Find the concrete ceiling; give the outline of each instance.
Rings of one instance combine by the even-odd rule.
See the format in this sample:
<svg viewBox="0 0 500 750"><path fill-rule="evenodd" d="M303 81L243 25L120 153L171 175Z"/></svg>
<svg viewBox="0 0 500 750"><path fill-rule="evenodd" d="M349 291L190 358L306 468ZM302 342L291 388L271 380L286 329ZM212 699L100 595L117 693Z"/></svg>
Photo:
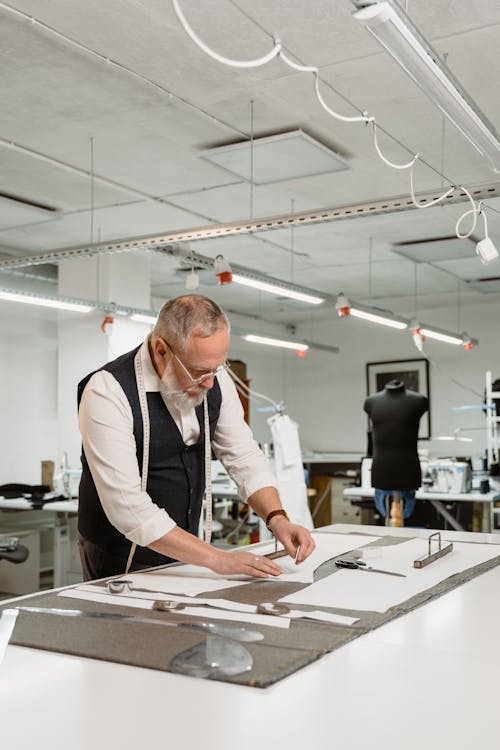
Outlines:
<svg viewBox="0 0 500 750"><path fill-rule="evenodd" d="M0 251L3 257L19 257L89 243L89 239L106 242L250 218L333 207L408 195L408 173L389 169L376 156L367 126L334 122L318 104L310 75L293 71L278 59L258 69L238 70L221 65L201 52L182 30L169 0L89 0L84 4L66 0L15 0L11 8L0 2L0 193L56 210L52 212L0 197ZM351 0L285 0L181 0L183 11L204 41L224 56L249 59L269 51L276 32L288 52L304 63L319 66L323 94L332 108L350 115L367 109L391 137L380 133L380 144L389 158L404 162L417 151L428 165L416 165L416 190L445 190L450 181L468 186L495 184L498 177L373 39L352 17ZM231 261L332 295L341 290L355 299L412 317L416 304L420 309L456 305L458 292L463 305L492 299L496 292L468 281L500 276L500 261L484 267L471 249L470 257L416 263L398 253L396 244L453 236L456 219L469 207L466 203L282 229L190 243L195 251L213 257L221 252ZM408 0L408 14L497 130L500 126L500 98L494 94L500 75L500 4L493 0ZM250 138L253 108L253 138L300 129L346 158L349 169L255 186L200 157L206 149ZM227 307L246 314L260 312L269 320L292 322L331 315L333 310L314 309L246 289L216 288L211 274L203 271L201 292L211 294ZM180 260L155 256L151 262L152 296L159 299L185 291ZM489 198L487 215L491 239L500 247L500 198ZM92 142L94 154L94 191L89 177ZM16 277L16 284L29 285L29 277ZM7 275L0 274L0 285L8 286ZM32 15L41 23L32 23L24 14ZM102 55L121 67L104 63Z"/></svg>

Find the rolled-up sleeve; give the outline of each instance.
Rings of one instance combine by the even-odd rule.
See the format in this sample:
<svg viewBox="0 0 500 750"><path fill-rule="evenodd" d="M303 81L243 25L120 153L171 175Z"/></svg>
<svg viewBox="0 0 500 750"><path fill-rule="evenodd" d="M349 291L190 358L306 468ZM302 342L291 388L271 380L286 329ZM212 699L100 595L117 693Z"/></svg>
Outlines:
<svg viewBox="0 0 500 750"><path fill-rule="evenodd" d="M254 438L251 430L244 420L243 408L233 382L227 373L223 373L217 377L222 395L221 409L212 445L214 451L218 459L222 462L231 478L236 483L242 500L246 502L253 493L265 487L277 487L276 479L267 459L262 452Z"/></svg>
<svg viewBox="0 0 500 750"><path fill-rule="evenodd" d="M112 375L104 370L92 376L83 393L79 411L79 424L85 455L104 511L109 521L132 542L145 546L158 539L173 529L177 525L166 511L155 504L149 495L141 490L141 480L136 453L136 445L133 429L133 418L130 405L120 385Z"/></svg>

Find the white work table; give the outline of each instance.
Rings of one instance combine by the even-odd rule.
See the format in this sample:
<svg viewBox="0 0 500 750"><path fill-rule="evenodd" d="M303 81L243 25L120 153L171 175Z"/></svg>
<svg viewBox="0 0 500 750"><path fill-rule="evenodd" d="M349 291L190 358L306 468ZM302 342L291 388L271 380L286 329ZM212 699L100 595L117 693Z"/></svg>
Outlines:
<svg viewBox="0 0 500 750"><path fill-rule="evenodd" d="M496 722L498 698L497 677L500 666L500 650L497 644L500 620L500 566L417 609L361 637L267 689L250 688L117 664L10 646L0 667L1 745L22 750L44 750L104 748L126 750L161 746L184 750L202 747L206 750L302 749L308 747L354 750L434 750L438 748L499 750L500 734ZM496 535L446 532L446 538L458 541L500 542ZM376 528L379 535L428 536L428 530ZM338 532L375 531L373 526L338 525L329 528Z"/></svg>
<svg viewBox="0 0 500 750"><path fill-rule="evenodd" d="M418 490L415 495L417 500L424 500L430 502L442 517L450 524L452 528L458 531L465 531L461 525L444 506L444 503L461 502L477 502L482 503L482 509L481 528L483 532L490 532L494 527L494 516L496 511L494 505L495 498L498 498L498 492L491 491L485 494L477 492L458 493L431 492L422 490ZM357 487L348 487L343 490L344 497L351 499L369 499L374 497L375 492L375 488Z"/></svg>

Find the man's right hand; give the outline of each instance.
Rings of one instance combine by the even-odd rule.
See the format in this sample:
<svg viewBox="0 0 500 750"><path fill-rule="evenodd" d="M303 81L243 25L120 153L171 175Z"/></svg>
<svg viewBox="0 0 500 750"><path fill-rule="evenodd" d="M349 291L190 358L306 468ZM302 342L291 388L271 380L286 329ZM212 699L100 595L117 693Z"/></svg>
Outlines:
<svg viewBox="0 0 500 750"><path fill-rule="evenodd" d="M217 550L215 560L209 566L214 572L224 575L231 575L236 574L252 576L258 578L267 578L270 576L278 576L285 571L271 560L263 556L256 555L249 552L229 552Z"/></svg>

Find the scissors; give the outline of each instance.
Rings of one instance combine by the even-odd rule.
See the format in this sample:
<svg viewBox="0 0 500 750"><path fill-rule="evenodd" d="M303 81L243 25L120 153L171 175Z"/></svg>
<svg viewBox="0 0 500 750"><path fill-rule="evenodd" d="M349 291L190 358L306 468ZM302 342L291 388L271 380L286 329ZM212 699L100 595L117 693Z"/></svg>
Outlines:
<svg viewBox="0 0 500 750"><path fill-rule="evenodd" d="M372 572L386 574L395 576L400 577L406 577L405 574L384 570L375 568L368 566L363 560L357 559L339 559L334 562L337 567L359 570L367 572Z"/></svg>

